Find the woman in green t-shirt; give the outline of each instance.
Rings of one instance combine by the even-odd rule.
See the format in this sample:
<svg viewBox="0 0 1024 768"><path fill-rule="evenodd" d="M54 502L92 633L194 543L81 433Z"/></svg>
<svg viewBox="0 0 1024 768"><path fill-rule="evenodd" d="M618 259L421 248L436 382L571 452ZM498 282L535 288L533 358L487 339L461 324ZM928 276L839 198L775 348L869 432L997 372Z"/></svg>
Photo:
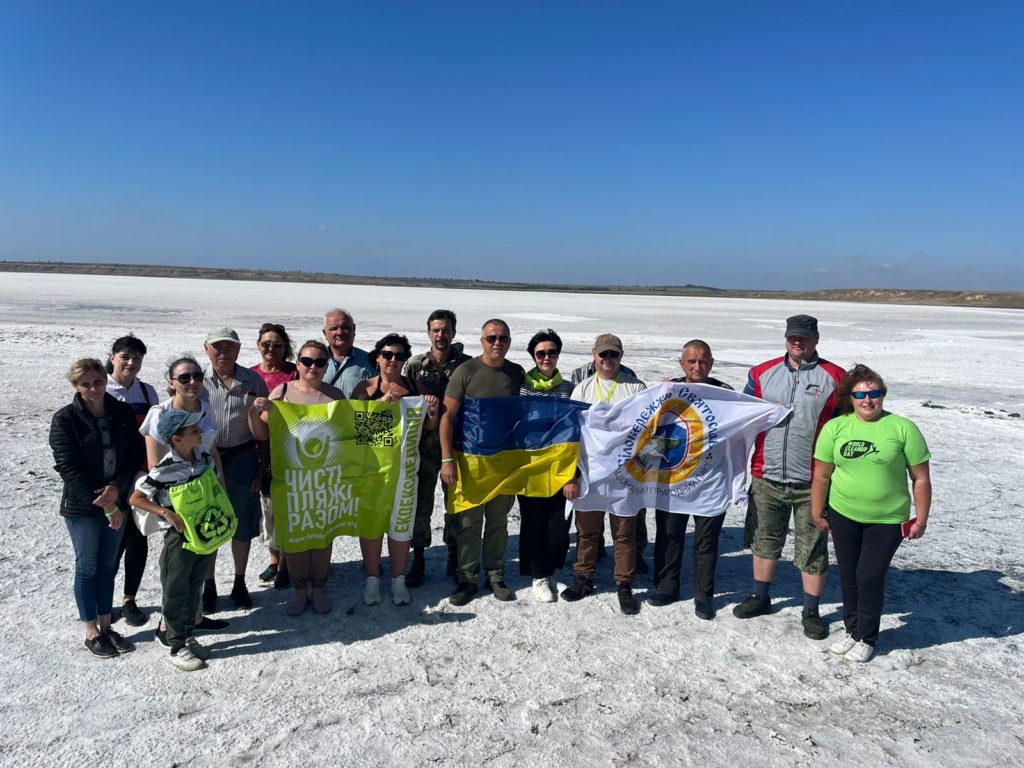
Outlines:
<svg viewBox="0 0 1024 768"><path fill-rule="evenodd" d="M914 540L924 535L931 501L929 454L925 440L914 422L883 409L887 391L882 377L866 366L858 364L845 375L837 393L838 415L824 426L815 444L812 489L812 519L818 528L831 534L839 568L846 635L832 644L831 652L852 661L865 662L873 658L884 600L884 583L887 570L904 536L903 525L910 518L911 492L916 515L905 535ZM911 490L906 486L909 474Z"/></svg>

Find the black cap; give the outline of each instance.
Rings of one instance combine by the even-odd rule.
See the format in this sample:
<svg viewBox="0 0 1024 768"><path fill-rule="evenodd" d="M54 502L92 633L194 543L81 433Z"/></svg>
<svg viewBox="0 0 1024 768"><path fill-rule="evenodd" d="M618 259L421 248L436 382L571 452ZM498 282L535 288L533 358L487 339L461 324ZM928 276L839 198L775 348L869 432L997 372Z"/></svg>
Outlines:
<svg viewBox="0 0 1024 768"><path fill-rule="evenodd" d="M787 325L785 333L786 337L793 336L812 337L818 334L817 321L815 317L803 314L799 314L787 318Z"/></svg>

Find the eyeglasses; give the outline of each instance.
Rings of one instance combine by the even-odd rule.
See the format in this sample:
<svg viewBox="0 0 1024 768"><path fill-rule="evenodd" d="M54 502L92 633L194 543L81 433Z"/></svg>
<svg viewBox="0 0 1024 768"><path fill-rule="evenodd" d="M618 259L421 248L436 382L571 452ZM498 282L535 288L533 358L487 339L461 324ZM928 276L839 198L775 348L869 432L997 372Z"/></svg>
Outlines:
<svg viewBox="0 0 1024 768"><path fill-rule="evenodd" d="M615 360L620 358L622 353L616 350L605 350L597 354L599 354L600 359L610 359Z"/></svg>
<svg viewBox="0 0 1024 768"><path fill-rule="evenodd" d="M866 398L874 399L878 399L885 395L885 391L876 389L877 390L851 392L851 397L856 400L862 400Z"/></svg>
<svg viewBox="0 0 1024 768"><path fill-rule="evenodd" d="M328 362L326 357L311 358L311 357L302 356L298 358L297 362L308 368L316 367L317 368L323 368L327 366Z"/></svg>
<svg viewBox="0 0 1024 768"><path fill-rule="evenodd" d="M540 359L551 358L555 358L559 357L560 353L558 350L536 350L534 354L535 358Z"/></svg>
<svg viewBox="0 0 1024 768"><path fill-rule="evenodd" d="M379 352L379 357L380 357L387 361L395 360L399 362L403 362L409 359L411 355L405 352L394 352L387 350L383 350Z"/></svg>
<svg viewBox="0 0 1024 768"><path fill-rule="evenodd" d="M192 382L201 383L204 381L204 373L201 371L197 371L190 373L183 373L174 377L179 384L186 385Z"/></svg>
<svg viewBox="0 0 1024 768"><path fill-rule="evenodd" d="M260 349L276 349L281 348L285 345L280 341L264 341L259 343Z"/></svg>
<svg viewBox="0 0 1024 768"><path fill-rule="evenodd" d="M495 344L496 342L506 344L511 341L511 337L508 335L489 335L482 337L484 341L489 344Z"/></svg>

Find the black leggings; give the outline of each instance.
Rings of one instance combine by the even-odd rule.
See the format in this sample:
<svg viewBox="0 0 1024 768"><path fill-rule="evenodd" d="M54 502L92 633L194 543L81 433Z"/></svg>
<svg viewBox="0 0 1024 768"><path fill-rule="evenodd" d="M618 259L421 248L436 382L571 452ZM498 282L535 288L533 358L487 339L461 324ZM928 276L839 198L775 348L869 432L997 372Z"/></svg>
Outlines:
<svg viewBox="0 0 1024 768"><path fill-rule="evenodd" d="M852 637L873 646L877 640L884 601L884 587L887 570L902 540L900 524L866 524L857 522L830 508L828 516L840 577L845 629Z"/></svg>
<svg viewBox="0 0 1024 768"><path fill-rule="evenodd" d="M125 532L121 539L118 551L118 568L120 568L122 555L124 560L124 595L131 596L136 596L141 582L148 556L148 539L137 528L133 514L129 511L124 517Z"/></svg>

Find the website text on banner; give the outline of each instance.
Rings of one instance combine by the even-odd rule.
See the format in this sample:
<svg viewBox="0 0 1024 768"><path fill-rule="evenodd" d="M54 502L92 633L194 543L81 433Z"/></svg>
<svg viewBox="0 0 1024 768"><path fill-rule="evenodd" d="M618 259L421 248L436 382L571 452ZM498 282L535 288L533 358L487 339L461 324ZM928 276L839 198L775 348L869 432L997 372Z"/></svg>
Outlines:
<svg viewBox="0 0 1024 768"><path fill-rule="evenodd" d="M549 497L574 477L577 465L581 427L580 418L589 405L565 399L537 396L491 398L465 398L459 411L454 431L453 457L458 467L457 481L448 494L448 513L458 513L486 503L497 496L517 494L532 497Z"/></svg>
<svg viewBox="0 0 1024 768"><path fill-rule="evenodd" d="M583 421L580 463L583 480L582 494L574 506L580 509L605 509L618 516L632 516L645 507L701 516L719 515L731 503L744 503L747 458L757 434L783 422L791 412L791 408L706 384L662 383L611 406L601 403L591 407Z"/></svg>
<svg viewBox="0 0 1024 768"><path fill-rule="evenodd" d="M396 403L342 400L323 405L306 406L280 402L269 412L272 478L271 493L277 541L283 552L298 552L325 546L337 536L379 537L386 533L398 541L410 540L415 511L419 457L418 445L424 417L423 398L407 397Z"/></svg>

